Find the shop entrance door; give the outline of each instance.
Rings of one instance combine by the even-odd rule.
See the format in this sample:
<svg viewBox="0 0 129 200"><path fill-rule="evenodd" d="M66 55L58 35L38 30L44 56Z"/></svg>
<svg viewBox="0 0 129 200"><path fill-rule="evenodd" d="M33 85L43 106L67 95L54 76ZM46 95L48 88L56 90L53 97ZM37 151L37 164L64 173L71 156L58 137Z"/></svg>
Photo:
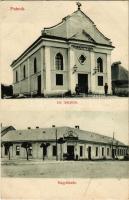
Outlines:
<svg viewBox="0 0 129 200"><path fill-rule="evenodd" d="M68 145L67 148L68 160L74 160L74 146L72 145Z"/></svg>
<svg viewBox="0 0 129 200"><path fill-rule="evenodd" d="M91 160L91 147L89 145L88 150L88 159Z"/></svg>

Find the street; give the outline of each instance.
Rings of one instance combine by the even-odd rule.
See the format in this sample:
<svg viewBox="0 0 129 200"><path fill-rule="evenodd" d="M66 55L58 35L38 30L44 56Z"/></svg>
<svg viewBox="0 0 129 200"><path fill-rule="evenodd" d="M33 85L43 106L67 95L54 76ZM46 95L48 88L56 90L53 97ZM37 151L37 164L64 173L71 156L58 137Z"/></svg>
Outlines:
<svg viewBox="0 0 129 200"><path fill-rule="evenodd" d="M52 161L32 160L27 161L25 160L13 160L7 161L7 160L2 162L1 169L1 176L4 177L20 177L41 178L119 178L129 178L129 162L127 161Z"/></svg>

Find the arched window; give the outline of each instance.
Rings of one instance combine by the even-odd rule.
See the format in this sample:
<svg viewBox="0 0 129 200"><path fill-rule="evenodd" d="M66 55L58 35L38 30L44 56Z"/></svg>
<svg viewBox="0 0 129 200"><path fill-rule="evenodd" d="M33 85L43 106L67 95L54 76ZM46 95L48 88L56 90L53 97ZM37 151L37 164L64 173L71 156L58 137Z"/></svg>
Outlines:
<svg viewBox="0 0 129 200"><path fill-rule="evenodd" d="M103 60L99 57L97 60L97 64L98 72L103 72Z"/></svg>
<svg viewBox="0 0 129 200"><path fill-rule="evenodd" d="M34 73L37 73L37 60L38 59L34 58Z"/></svg>
<svg viewBox="0 0 129 200"><path fill-rule="evenodd" d="M26 71L25 66L24 64L23 71L23 78L26 78Z"/></svg>
<svg viewBox="0 0 129 200"><path fill-rule="evenodd" d="M58 53L55 58L56 71L57 70L63 70L63 58L62 54Z"/></svg>
<svg viewBox="0 0 129 200"><path fill-rule="evenodd" d="M16 70L16 82L18 82L18 72Z"/></svg>

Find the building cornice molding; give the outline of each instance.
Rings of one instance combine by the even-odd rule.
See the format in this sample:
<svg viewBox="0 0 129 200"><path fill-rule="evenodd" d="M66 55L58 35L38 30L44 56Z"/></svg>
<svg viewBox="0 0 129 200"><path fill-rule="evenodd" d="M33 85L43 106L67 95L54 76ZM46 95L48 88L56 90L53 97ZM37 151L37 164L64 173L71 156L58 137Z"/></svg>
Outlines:
<svg viewBox="0 0 129 200"><path fill-rule="evenodd" d="M73 139L73 140L68 139L68 140L65 141L69 143L72 142L84 144L88 144L101 145L109 146L114 147L128 147L128 145L123 145L125 144L121 145L123 144L115 144L103 142L98 142L94 141L84 140L80 139L76 140ZM36 142L40 142L38 143L43 142L56 142L56 139L47 139L43 140L45 139L41 140L29 140L23 139L25 140L14 140L8 141L10 140L4 141L4 140L0 142L3 144L9 142L16 143L29 142L27 141L35 143Z"/></svg>
<svg viewBox="0 0 129 200"><path fill-rule="evenodd" d="M71 39L71 38L69 39L55 36L45 35L47 34L43 35L39 37L38 38L35 42L30 45L18 58L12 62L11 66L12 68L17 67L17 64L21 64L26 59L30 56L30 54L29 53L34 49L36 50L31 53L31 56L34 52L35 53L41 46L45 46L44 44L40 45L41 43L46 41L53 42L68 44L74 45L74 44L85 45L95 47L102 48L106 49L111 50L115 47L113 46L112 46L104 44L99 44L94 42L84 41L85 40ZM26 56L28 53L29 55L27 56ZM38 47L38 48L35 47L39 46ZM19 61L23 60L22 61L22 62ZM18 63L19 62L21 63Z"/></svg>

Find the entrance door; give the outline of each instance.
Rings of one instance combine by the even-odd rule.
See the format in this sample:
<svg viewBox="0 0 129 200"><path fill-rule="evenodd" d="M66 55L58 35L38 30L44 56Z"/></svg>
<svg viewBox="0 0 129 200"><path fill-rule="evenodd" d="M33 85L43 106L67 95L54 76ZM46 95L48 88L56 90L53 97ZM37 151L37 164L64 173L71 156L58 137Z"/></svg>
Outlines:
<svg viewBox="0 0 129 200"><path fill-rule="evenodd" d="M91 160L91 147L89 145L88 150L88 159Z"/></svg>
<svg viewBox="0 0 129 200"><path fill-rule="evenodd" d="M114 160L115 156L115 149L112 149L112 157Z"/></svg>
<svg viewBox="0 0 129 200"><path fill-rule="evenodd" d="M86 93L87 95L88 91L88 74L78 74L78 84L80 92L81 93Z"/></svg>
<svg viewBox="0 0 129 200"><path fill-rule="evenodd" d="M74 160L74 146L72 145L68 145L67 148L68 160Z"/></svg>
<svg viewBox="0 0 129 200"><path fill-rule="evenodd" d="M41 95L41 75L39 75L38 78L38 92L37 90L38 95Z"/></svg>

